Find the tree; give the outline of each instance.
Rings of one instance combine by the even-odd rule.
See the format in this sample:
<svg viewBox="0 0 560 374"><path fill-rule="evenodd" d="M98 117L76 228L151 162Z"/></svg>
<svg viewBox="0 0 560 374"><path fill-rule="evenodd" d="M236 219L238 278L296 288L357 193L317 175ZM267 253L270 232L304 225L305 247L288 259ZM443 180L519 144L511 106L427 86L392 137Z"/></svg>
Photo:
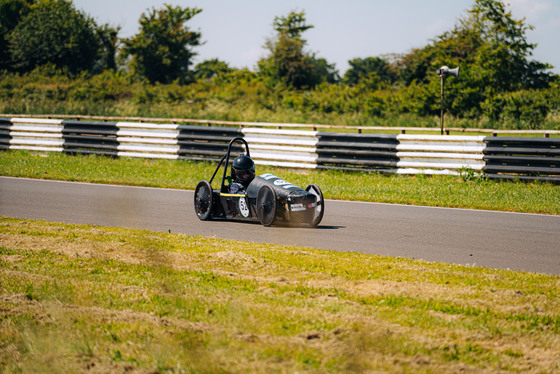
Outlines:
<svg viewBox="0 0 560 374"><path fill-rule="evenodd" d="M31 0L0 0L0 69L10 69L10 55L8 47L8 41L7 39L9 35L17 25L21 18L25 17L30 9L30 5L34 2Z"/></svg>
<svg viewBox="0 0 560 374"><path fill-rule="evenodd" d="M275 17L273 26L277 34L275 38L267 40L265 46L270 52L269 56L259 61L259 74L270 78L274 82L282 82L289 86L299 89L313 87L323 81L334 82L338 80L338 74L335 68L324 59L317 58L313 55L304 51L306 40L302 38L302 33L314 27L307 24L304 12L291 11L286 17Z"/></svg>
<svg viewBox="0 0 560 374"><path fill-rule="evenodd" d="M365 58L356 58L348 61L350 66L350 67L346 72L343 79L343 83L350 85L356 85L362 81L375 79L376 77L379 82L391 83L396 79L396 75L391 69L389 62L379 57L369 57Z"/></svg>
<svg viewBox="0 0 560 374"><path fill-rule="evenodd" d="M234 69L230 68L227 63L216 58L214 59L206 60L196 65L194 71L194 76L196 80L209 80L215 76L226 73L232 72Z"/></svg>
<svg viewBox="0 0 560 374"><path fill-rule="evenodd" d="M132 56L131 65L133 72L145 77L151 82L169 83L177 79L183 83L190 79L189 68L196 53L191 48L201 45L201 33L190 31L185 23L203 10L196 8L182 8L178 6L174 7L166 4L163 9L156 10L154 7L148 14L143 13L139 21L140 25L140 32L132 38L123 40L124 45L123 52L124 56Z"/></svg>
<svg viewBox="0 0 560 374"><path fill-rule="evenodd" d="M338 83L340 81L340 77L337 68L336 70L335 64L328 63L326 59L322 58L317 58L313 55L311 59L313 66L312 70L313 74L310 78L309 82L310 82L312 86L323 82L334 84Z"/></svg>
<svg viewBox="0 0 560 374"><path fill-rule="evenodd" d="M471 26L471 29L477 30L479 35L485 38L485 42L480 44L478 60L483 71L489 72L485 78L492 80L491 84L496 84L505 91L511 91L519 89L527 89L548 87L552 75L546 71L552 67L547 64L531 60L532 52L536 45L527 41L526 32L534 27L524 23L524 19L514 20L510 12L506 12L504 4L500 1L492 0L478 0L470 13L471 15L466 24Z"/></svg>
<svg viewBox="0 0 560 374"><path fill-rule="evenodd" d="M71 73L76 73L85 70L91 70L97 61L99 50L99 40L96 34L97 27L94 20L75 9L71 1L63 0L44 0L30 6L26 16L20 20L7 37L11 66L15 71L27 72L38 66L50 63L58 68L66 69Z"/></svg>
<svg viewBox="0 0 560 374"><path fill-rule="evenodd" d="M415 83L429 86L428 90L437 96L439 81L435 74L436 69L444 65L452 67L461 66L461 77L446 88L446 100L449 104L448 110L452 114L469 117L478 116L481 111L481 104L498 94L524 89L530 89L547 87L553 78L548 71L551 65L531 60L532 52L536 45L527 41L526 32L533 28L523 20L515 20L501 0L475 0L474 4L465 17L460 19L453 29L439 36L424 48L414 50L402 57L398 63L400 80L407 86ZM432 106L426 114L437 114L438 106Z"/></svg>
<svg viewBox="0 0 560 374"><path fill-rule="evenodd" d="M273 24L274 29L280 34L288 37L292 39L300 39L305 43L301 37L302 33L314 27L313 25L307 25L306 20L305 13L292 11L287 16L283 17L275 17Z"/></svg>
<svg viewBox="0 0 560 374"><path fill-rule="evenodd" d="M118 34L120 30L120 27L112 27L106 24L97 28L96 32L99 44L97 63L95 65L93 69L94 72L98 72L109 69L110 70L117 70L117 64L116 59L119 41Z"/></svg>

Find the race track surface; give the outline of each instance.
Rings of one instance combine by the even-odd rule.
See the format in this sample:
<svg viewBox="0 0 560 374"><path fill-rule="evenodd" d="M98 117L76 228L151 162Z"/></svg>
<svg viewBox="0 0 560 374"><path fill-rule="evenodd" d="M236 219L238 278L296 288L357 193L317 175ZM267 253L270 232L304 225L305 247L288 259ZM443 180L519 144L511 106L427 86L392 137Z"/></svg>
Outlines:
<svg viewBox="0 0 560 374"><path fill-rule="evenodd" d="M125 227L259 242L273 243L410 258L432 261L555 274L560 274L560 216L554 216L398 205L326 200L324 220L317 228L265 227L258 224L217 221L200 222L193 212L193 191L88 184L0 177L0 216L84 224Z"/></svg>

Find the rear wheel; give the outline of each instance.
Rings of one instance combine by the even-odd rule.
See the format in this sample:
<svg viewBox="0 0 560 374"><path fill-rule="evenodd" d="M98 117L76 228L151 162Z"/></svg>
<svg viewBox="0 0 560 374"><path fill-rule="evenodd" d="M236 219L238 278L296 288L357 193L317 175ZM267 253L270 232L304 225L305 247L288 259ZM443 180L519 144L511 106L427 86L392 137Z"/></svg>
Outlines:
<svg viewBox="0 0 560 374"><path fill-rule="evenodd" d="M212 188L209 182L205 180L199 182L195 190L194 199L194 204L195 212L200 220L209 220L213 204L212 193Z"/></svg>
<svg viewBox="0 0 560 374"><path fill-rule="evenodd" d="M274 222L276 211L276 194L274 190L269 186L265 185L258 191L256 203L257 213L259 219L261 223L265 226L270 226Z"/></svg>
<svg viewBox="0 0 560 374"><path fill-rule="evenodd" d="M314 184L310 184L306 189L306 191L316 196L316 204L315 210L312 221L309 223L311 227L316 227L321 221L323 217L324 213L324 200L322 192L320 188Z"/></svg>

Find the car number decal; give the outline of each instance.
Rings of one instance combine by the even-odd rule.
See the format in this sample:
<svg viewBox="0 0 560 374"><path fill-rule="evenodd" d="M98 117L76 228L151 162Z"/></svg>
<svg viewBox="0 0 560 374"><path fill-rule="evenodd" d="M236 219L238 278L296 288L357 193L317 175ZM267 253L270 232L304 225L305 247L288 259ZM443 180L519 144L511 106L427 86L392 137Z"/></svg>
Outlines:
<svg viewBox="0 0 560 374"><path fill-rule="evenodd" d="M238 204L241 215L246 218L249 217L249 213L250 213L248 205L246 199L243 197L239 199L239 204Z"/></svg>

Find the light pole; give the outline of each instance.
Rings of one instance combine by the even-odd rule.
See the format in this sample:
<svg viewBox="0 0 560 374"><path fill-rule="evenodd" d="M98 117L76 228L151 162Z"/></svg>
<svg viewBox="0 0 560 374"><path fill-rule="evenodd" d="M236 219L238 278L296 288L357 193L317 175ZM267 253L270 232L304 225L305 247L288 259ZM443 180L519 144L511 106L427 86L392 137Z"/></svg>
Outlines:
<svg viewBox="0 0 560 374"><path fill-rule="evenodd" d="M459 74L459 66L453 69L449 69L447 66L443 66L435 72L440 76L441 86L441 110L440 114L441 128L441 135L445 134L444 133L444 90L445 80L447 76L452 75L458 78Z"/></svg>

